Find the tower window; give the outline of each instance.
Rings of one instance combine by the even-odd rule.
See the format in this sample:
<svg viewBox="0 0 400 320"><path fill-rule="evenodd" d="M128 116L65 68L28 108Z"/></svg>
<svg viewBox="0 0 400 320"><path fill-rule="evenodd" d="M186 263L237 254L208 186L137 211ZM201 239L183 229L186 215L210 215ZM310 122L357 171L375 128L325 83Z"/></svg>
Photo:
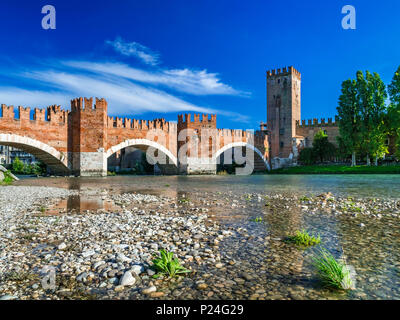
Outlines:
<svg viewBox="0 0 400 320"><path fill-rule="evenodd" d="M281 141L280 143L280 147L283 148L284 146L284 142Z"/></svg>
<svg viewBox="0 0 400 320"><path fill-rule="evenodd" d="M278 79L278 85L280 83L280 79Z"/></svg>

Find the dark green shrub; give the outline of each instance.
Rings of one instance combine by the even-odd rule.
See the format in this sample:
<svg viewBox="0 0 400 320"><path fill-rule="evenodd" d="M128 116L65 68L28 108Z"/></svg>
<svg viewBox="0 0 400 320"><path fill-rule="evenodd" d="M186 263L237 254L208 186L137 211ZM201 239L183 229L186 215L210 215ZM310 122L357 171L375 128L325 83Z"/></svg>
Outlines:
<svg viewBox="0 0 400 320"><path fill-rule="evenodd" d="M305 148L303 149L302 149L299 155L299 162L304 165L311 165L315 163L315 154L313 148Z"/></svg>

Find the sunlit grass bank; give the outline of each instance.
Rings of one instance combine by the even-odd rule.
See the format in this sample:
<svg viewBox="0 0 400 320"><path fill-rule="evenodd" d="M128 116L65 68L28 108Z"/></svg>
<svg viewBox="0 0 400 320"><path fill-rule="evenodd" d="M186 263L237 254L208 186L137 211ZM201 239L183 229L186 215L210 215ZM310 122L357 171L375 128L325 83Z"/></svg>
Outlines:
<svg viewBox="0 0 400 320"><path fill-rule="evenodd" d="M308 166L298 166L271 170L269 173L272 174L400 174L400 165L392 166L371 166L361 165L352 167L344 165L312 165Z"/></svg>

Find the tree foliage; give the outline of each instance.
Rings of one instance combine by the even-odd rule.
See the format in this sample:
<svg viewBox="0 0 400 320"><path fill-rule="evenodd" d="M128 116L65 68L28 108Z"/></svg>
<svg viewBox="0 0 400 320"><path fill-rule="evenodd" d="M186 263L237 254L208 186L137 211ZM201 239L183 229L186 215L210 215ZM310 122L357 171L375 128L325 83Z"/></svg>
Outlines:
<svg viewBox="0 0 400 320"><path fill-rule="evenodd" d="M312 148L306 148L302 149L299 155L299 162L306 165L310 165L314 164L318 161L323 162L327 160L331 160L335 157L336 153L336 147L332 143L328 141L328 136L321 128L314 136L313 144Z"/></svg>
<svg viewBox="0 0 400 320"><path fill-rule="evenodd" d="M24 165L24 163L17 157L16 157L13 162L12 165L12 170L14 173L21 174L23 173Z"/></svg>
<svg viewBox="0 0 400 320"><path fill-rule="evenodd" d="M388 108L387 118L388 130L395 138L395 154L397 158L400 158L400 65L395 73L391 82L388 87L388 89L390 100L390 104Z"/></svg>
<svg viewBox="0 0 400 320"><path fill-rule="evenodd" d="M361 141L360 122L361 122L360 115L360 107L357 98L357 82L354 80L347 80L342 83L341 94L339 98L339 104L337 108L339 120L339 144L342 150L354 155L359 149ZM353 156L353 161L352 165L355 165Z"/></svg>
<svg viewBox="0 0 400 320"><path fill-rule="evenodd" d="M385 119L387 119L386 113L387 109L385 102L387 98L386 87L378 74L366 71L365 76L362 71L357 71L355 80L347 80L342 83L341 93L337 109L339 118L339 134L338 141L342 151L348 153L352 154L352 165L356 165L355 160L356 153L366 155L368 165L371 156L377 159L383 157L388 151L386 141L388 131L388 127Z"/></svg>
<svg viewBox="0 0 400 320"><path fill-rule="evenodd" d="M336 150L335 146L330 142L328 140L328 135L321 129L315 134L313 144L313 150L316 158L321 162L325 161L326 160L330 160L335 156Z"/></svg>

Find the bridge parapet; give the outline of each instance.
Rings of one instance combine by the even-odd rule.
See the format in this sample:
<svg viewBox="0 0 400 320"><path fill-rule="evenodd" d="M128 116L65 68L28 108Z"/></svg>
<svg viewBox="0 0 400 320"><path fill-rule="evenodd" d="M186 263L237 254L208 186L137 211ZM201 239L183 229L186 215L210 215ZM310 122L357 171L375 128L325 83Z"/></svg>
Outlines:
<svg viewBox="0 0 400 320"><path fill-rule="evenodd" d="M18 113L19 117L17 119L14 106L8 106L2 103L1 108L1 114L0 121L8 121L12 120L21 121L30 121L30 124L35 125L39 124L48 123L60 125L64 125L67 121L68 111L64 110L59 106L55 105L50 106L45 109L38 108L34 108L32 113L30 107L26 107L18 106ZM13 122L8 123L11 125Z"/></svg>
<svg viewBox="0 0 400 320"><path fill-rule="evenodd" d="M122 148L130 146L136 146L144 151L151 147L169 156L174 165L178 165L181 173L216 173L215 153L222 148L232 148L236 146L249 146L262 155L267 148L265 143L267 134L236 129L216 129L216 114L210 114L178 115L178 122L169 122L162 118L151 120L143 120L119 117L112 117L107 115L107 103L105 99L92 98L84 98L80 97L71 100L71 111L64 110L58 105L52 105L44 109L25 107L18 106L19 117L15 119L16 113L13 106L1 105L0 133L9 138L0 143L10 145L18 140L18 147L23 149L30 150L29 141L35 140L35 152L41 156L52 153L51 157L52 165L57 166L57 161L66 166L73 174L87 176L107 175L107 158ZM188 151L182 150L183 158L179 153L183 145L189 146Z"/></svg>

